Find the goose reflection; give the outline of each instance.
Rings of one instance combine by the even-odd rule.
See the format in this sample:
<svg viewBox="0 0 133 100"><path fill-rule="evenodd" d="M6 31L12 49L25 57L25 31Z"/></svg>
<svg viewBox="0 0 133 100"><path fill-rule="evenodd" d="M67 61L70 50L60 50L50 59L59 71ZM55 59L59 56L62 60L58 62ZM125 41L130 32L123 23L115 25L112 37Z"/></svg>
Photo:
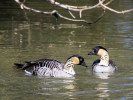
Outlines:
<svg viewBox="0 0 133 100"><path fill-rule="evenodd" d="M101 98L102 96L102 98L105 97L106 97L106 98L110 96L110 94L108 92L111 90L107 87L109 86L109 82L107 81L106 80L112 77L109 77L114 74L112 73L93 73L96 77L101 79L103 80L98 83L98 84L95 88L98 92L96 95Z"/></svg>
<svg viewBox="0 0 133 100"><path fill-rule="evenodd" d="M93 73L93 76L94 74L97 78L104 79L109 79L112 74L113 76L113 73Z"/></svg>
<svg viewBox="0 0 133 100"><path fill-rule="evenodd" d="M99 97L109 97L109 93L108 93L110 90L108 88L109 83L105 82L100 82L102 83L99 83L95 89L100 93L95 94Z"/></svg>
<svg viewBox="0 0 133 100"><path fill-rule="evenodd" d="M56 79L52 78L54 79L48 79L44 82L42 82L38 85L40 86L41 83L41 88L40 88L38 93L37 94L45 95L49 95L62 96L68 96L68 98L69 98L73 97L72 92L75 91L76 91L75 86L76 83L74 78L64 79Z"/></svg>

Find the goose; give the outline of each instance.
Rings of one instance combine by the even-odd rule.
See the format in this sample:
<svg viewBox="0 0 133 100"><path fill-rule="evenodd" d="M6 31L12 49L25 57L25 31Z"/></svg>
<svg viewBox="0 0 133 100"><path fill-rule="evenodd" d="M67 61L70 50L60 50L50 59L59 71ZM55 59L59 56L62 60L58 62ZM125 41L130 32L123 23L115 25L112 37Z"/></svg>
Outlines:
<svg viewBox="0 0 133 100"><path fill-rule="evenodd" d="M74 66L74 64L78 65L82 65L83 66L88 67L84 61L84 58L78 55L74 55L70 57L69 57L66 62L65 64L53 59L42 59L34 61L25 62L25 64L14 63L15 67L15 68L23 70L28 74L30 74L42 77L42 76L55 77L62 77L60 78L67 77L65 78L69 77L67 78L71 77L75 77L76 73L75 75Z"/></svg>
<svg viewBox="0 0 133 100"><path fill-rule="evenodd" d="M115 62L114 62L111 60L109 60L109 55L107 49L103 48L105 47L99 46L97 46L91 49L93 50L87 54L90 55L97 55L101 56L101 58L97 60L94 61L92 65L92 71L96 72L105 73L111 73L116 71L117 69Z"/></svg>

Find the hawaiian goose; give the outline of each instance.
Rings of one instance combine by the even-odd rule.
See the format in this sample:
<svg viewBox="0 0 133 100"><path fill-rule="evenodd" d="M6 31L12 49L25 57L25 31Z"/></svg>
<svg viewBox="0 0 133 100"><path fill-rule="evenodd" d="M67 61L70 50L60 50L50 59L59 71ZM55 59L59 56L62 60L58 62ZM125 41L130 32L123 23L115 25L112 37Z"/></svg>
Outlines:
<svg viewBox="0 0 133 100"><path fill-rule="evenodd" d="M91 52L88 53L88 55L97 55L101 56L101 58L93 62L92 66L92 70L95 72L103 72L101 73L107 72L108 73L113 72L117 70L116 64L111 60L109 60L109 57L108 52L104 47L100 46L97 46L93 48Z"/></svg>
<svg viewBox="0 0 133 100"><path fill-rule="evenodd" d="M74 65L75 64L79 65L83 65L83 66L87 67L86 63L84 62L84 58L78 55L74 55L70 57L69 57L64 65L63 63L62 63L56 60L50 59L43 59L35 61L25 62L27 64L19 64L15 63L15 67L18 69L24 70L26 73L35 75L40 76L56 77L73 77L75 76Z"/></svg>

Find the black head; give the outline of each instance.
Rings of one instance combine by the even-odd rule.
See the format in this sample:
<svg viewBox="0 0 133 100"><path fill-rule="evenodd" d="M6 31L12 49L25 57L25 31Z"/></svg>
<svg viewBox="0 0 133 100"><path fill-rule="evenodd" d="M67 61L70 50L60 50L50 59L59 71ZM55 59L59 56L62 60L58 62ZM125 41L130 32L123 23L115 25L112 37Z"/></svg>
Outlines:
<svg viewBox="0 0 133 100"><path fill-rule="evenodd" d="M88 67L84 61L84 58L82 56L78 55L74 55L70 57L66 60L72 59L71 60L75 63L73 64L81 65L87 67Z"/></svg>
<svg viewBox="0 0 133 100"><path fill-rule="evenodd" d="M104 51L108 52L107 49L103 48L105 47L99 46L97 46L91 49L93 50L87 54L90 55L98 55L98 51L101 49L106 50Z"/></svg>

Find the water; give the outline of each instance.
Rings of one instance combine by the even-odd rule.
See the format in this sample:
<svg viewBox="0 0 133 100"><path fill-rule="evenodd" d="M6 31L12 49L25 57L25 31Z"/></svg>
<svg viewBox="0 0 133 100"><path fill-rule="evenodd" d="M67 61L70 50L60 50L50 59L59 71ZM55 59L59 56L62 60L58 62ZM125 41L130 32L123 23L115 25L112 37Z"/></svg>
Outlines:
<svg viewBox="0 0 133 100"><path fill-rule="evenodd" d="M106 15L97 23L92 25L88 25L81 23L69 22L61 19L60 18L56 24L55 18L51 16L40 15L26 11L22 11L14 1L1 1L0 6L0 53L1 51L0 58L0 99L3 100L45 100L59 100L57 99L66 100L71 99L78 100L85 99L83 100L89 99L104 100L102 99L117 100L122 100L133 99L133 51L132 53L133 47L133 12L128 13L124 15L120 15L107 11ZM22 71L17 70L13 68L13 64L16 62L22 63L24 61L30 61L45 58L49 58L58 60L65 63L66 59L74 54L78 54L84 57L87 64L90 68L85 68L81 66L76 65L75 70L77 75L75 79L73 78L68 79L48 78L41 78L33 76L28 76ZM91 66L92 62L100 57L96 56L88 56L87 54L95 45L100 45L105 47L108 49L110 57L117 64L118 70L117 72L111 75L106 74L98 75L91 73ZM114 1L114 5L112 4L109 6L118 10L127 9L133 8L132 4L133 4L132 0L118 0ZM35 2L27 1L27 5L34 8L51 10L52 7L48 8L47 2L40 0L38 2L34 1ZM93 18L96 13L90 11L89 20L93 19ZM96 3L91 2L92 6ZM75 3L75 1L71 3Z"/></svg>

